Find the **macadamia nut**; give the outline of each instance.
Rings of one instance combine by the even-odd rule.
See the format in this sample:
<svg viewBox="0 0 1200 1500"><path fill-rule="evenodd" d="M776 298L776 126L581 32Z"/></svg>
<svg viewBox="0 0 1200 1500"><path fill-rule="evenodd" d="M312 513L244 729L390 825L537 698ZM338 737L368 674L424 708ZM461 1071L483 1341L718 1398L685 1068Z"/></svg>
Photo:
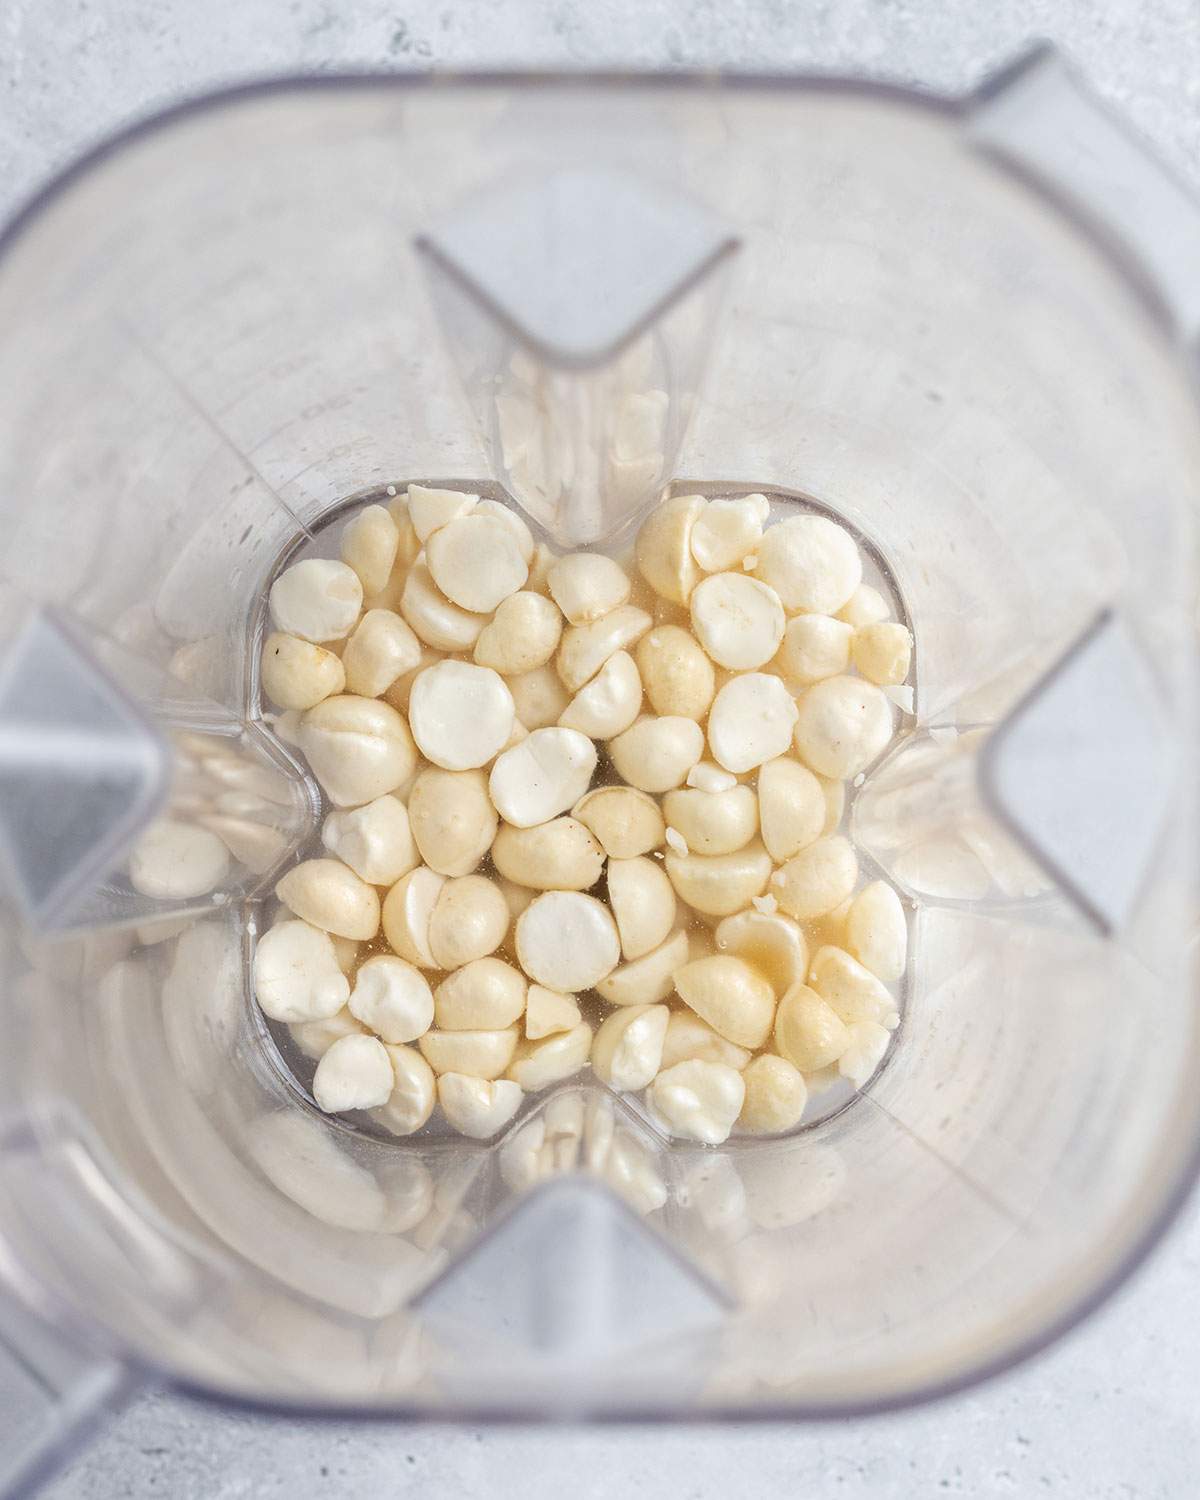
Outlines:
<svg viewBox="0 0 1200 1500"><path fill-rule="evenodd" d="M658 804L645 793L626 786L606 786L589 792L572 808L572 815L589 829L610 858L632 858L660 848L664 843L665 825Z"/></svg>
<svg viewBox="0 0 1200 1500"><path fill-rule="evenodd" d="M742 1072L745 1095L738 1122L743 1129L756 1134L778 1133L794 1128L801 1121L807 1102L807 1089L803 1077L793 1064L782 1057L764 1053L754 1058Z"/></svg>
<svg viewBox="0 0 1200 1500"><path fill-rule="evenodd" d="M718 499L710 501L695 519L691 529L690 546L693 557L706 572L715 573L734 567L755 550L761 539L770 508L765 496L757 494L735 499Z"/></svg>
<svg viewBox="0 0 1200 1500"><path fill-rule="evenodd" d="M464 770L483 766L501 751L511 735L515 713L513 698L503 679L494 671L465 662L445 660L418 674L410 695L409 722L413 737L425 758L447 770Z"/></svg>
<svg viewBox="0 0 1200 1500"><path fill-rule="evenodd" d="M440 593L462 609L475 613L490 614L502 601L522 588L528 576L528 569L519 540L510 527L497 518L476 512L453 519L430 536L426 544L426 561L431 576Z"/></svg>
<svg viewBox="0 0 1200 1500"><path fill-rule="evenodd" d="M731 670L753 669L766 664L775 654L784 635L785 619L783 608L773 589L754 578L740 572L715 574L701 581L693 590L690 599L691 620L697 637L714 662Z"/></svg>
<svg viewBox="0 0 1200 1500"><path fill-rule="evenodd" d="M262 1010L269 1018L290 1024L329 1019L341 1010L349 998L350 985L338 964L333 944L328 934L301 920L284 922L260 936L256 947L253 968L255 995Z"/></svg>
<svg viewBox="0 0 1200 1500"><path fill-rule="evenodd" d="M444 970L454 970L493 953L505 939L510 923L510 911L504 895L493 880L479 875L471 874L447 880L439 893L430 917L428 932L429 947L437 967Z"/></svg>
<svg viewBox="0 0 1200 1500"><path fill-rule="evenodd" d="M628 785L647 793L661 793L682 785L690 769L700 760L704 746L704 733L695 721L678 716L641 719L609 743L609 752L617 772Z"/></svg>
<svg viewBox="0 0 1200 1500"><path fill-rule="evenodd" d="M661 805L669 827L676 830L683 838L689 852L707 855L728 854L745 847L758 831L759 820L758 801L751 787L736 785L725 791L709 792L692 789L676 789L667 793Z"/></svg>
<svg viewBox="0 0 1200 1500"><path fill-rule="evenodd" d="M597 762L597 753L591 740L576 729L560 727L534 729L520 744L498 755L489 777L489 791L494 806L506 822L518 828L529 828L545 822L572 807L586 793Z"/></svg>
<svg viewBox="0 0 1200 1500"><path fill-rule="evenodd" d="M844 606L861 583L862 564L857 546L848 532L823 516L803 515L786 519L766 529L759 547L755 575L774 589L787 611L834 614Z"/></svg>
<svg viewBox="0 0 1200 1500"><path fill-rule="evenodd" d="M346 687L350 693L374 698L385 692L398 678L419 666L422 654L421 643L406 622L393 611L375 608L365 613L347 642L341 658Z"/></svg>
<svg viewBox="0 0 1200 1500"><path fill-rule="evenodd" d="M730 773L741 774L785 753L790 746L797 719L797 706L781 680L772 674L750 672L735 677L724 685L717 694L709 716L708 739L714 758Z"/></svg>
<svg viewBox="0 0 1200 1500"><path fill-rule="evenodd" d="M488 794L486 777L482 771L448 771L432 766L419 774L409 795L408 813L414 839L425 863L443 876L466 876L475 870L491 846L498 826L498 818Z"/></svg>
<svg viewBox="0 0 1200 1500"><path fill-rule="evenodd" d="M604 665L596 675L577 692L559 719L560 726L576 730L594 739L610 739L628 729L638 717L642 702L642 688L639 674L633 659L627 652L617 651Z"/></svg>
<svg viewBox="0 0 1200 1500"><path fill-rule="evenodd" d="M646 1087L659 1071L670 1012L664 1004L620 1008L608 1016L596 1032L591 1055L593 1070L602 1081L621 1091L633 1091Z"/></svg>
<svg viewBox="0 0 1200 1500"><path fill-rule="evenodd" d="M589 623L602 617L626 602L630 593L630 580L624 569L609 557L593 553L574 553L555 559L547 571L547 584L552 597L569 623L575 626Z"/></svg>
<svg viewBox="0 0 1200 1500"><path fill-rule="evenodd" d="M305 922L339 936L362 941L374 938L380 927L380 900L376 890L358 877L350 868L337 859L313 859L301 863L285 874L276 885L275 893L286 906Z"/></svg>
<svg viewBox="0 0 1200 1500"><path fill-rule="evenodd" d="M391 1062L383 1045L377 1038L363 1034L346 1036L333 1043L318 1063L313 1080L313 1095L320 1109L328 1113L337 1113L380 1106L386 1103L392 1092L394 1079Z"/></svg>
<svg viewBox="0 0 1200 1500"><path fill-rule="evenodd" d="M882 981L897 981L904 972L907 953L907 925L900 899L894 890L883 881L877 880L863 887L850 904L846 917L846 946L853 956L867 969Z"/></svg>
<svg viewBox="0 0 1200 1500"><path fill-rule="evenodd" d="M861 679L835 675L815 684L806 691L799 701L794 734L795 748L802 760L813 770L829 778L848 779L865 770L890 741L893 731L893 714L891 704L880 688Z"/></svg>
<svg viewBox="0 0 1200 1500"><path fill-rule="evenodd" d="M387 1043L406 1043L416 1039L430 1028L434 1015L434 998L428 982L416 967L395 955L379 954L368 959L358 968L349 1002L349 1011L364 1026Z"/></svg>
<svg viewBox="0 0 1200 1500"><path fill-rule="evenodd" d="M708 1145L719 1145L727 1139L743 1106L745 1089L741 1073L721 1064L689 1059L659 1073L648 1091L648 1101L655 1115L672 1135Z"/></svg>
<svg viewBox="0 0 1200 1500"><path fill-rule="evenodd" d="M490 668L507 677L529 672L551 661L560 643L563 622L560 612L551 601L538 594L523 589L506 597L497 608L492 618L481 630L474 647L474 660L477 665Z"/></svg>
<svg viewBox="0 0 1200 1500"><path fill-rule="evenodd" d="M850 660L851 643L854 635L853 628L841 620L822 614L801 614L788 621L776 661L785 678L794 684L805 685L847 672Z"/></svg>
<svg viewBox="0 0 1200 1500"><path fill-rule="evenodd" d="M648 632L637 645L635 658L646 695L655 713L661 716L677 716L701 720L709 711L715 692L715 670L712 662L701 646L689 632L676 625L660 625Z"/></svg>
<svg viewBox="0 0 1200 1500"><path fill-rule="evenodd" d="M341 540L341 558L359 577L364 596L378 595L388 583L395 563L399 544L399 530L395 520L386 508L378 505L367 505L346 523Z"/></svg>
<svg viewBox="0 0 1200 1500"><path fill-rule="evenodd" d="M282 573L271 587L269 599L271 615L279 631L312 642L321 642L342 639L350 632L358 618L363 598L363 589L358 577L352 569L342 562L313 558L298 562Z"/></svg>
<svg viewBox="0 0 1200 1500"><path fill-rule="evenodd" d="M285 710L307 710L328 697L341 692L345 684L345 673L342 661L327 649L291 635L275 632L268 636L263 648L261 662L262 688L270 700Z"/></svg>
<svg viewBox="0 0 1200 1500"><path fill-rule="evenodd" d="M551 890L537 897L516 921L516 946L518 961L530 979L550 989L574 994L595 987L615 969L621 955L617 927L608 909L596 899L576 891Z"/></svg>
<svg viewBox="0 0 1200 1500"><path fill-rule="evenodd" d="M299 745L320 785L336 807L358 807L394 790L410 778L417 762L416 749L403 716L385 702L347 694L327 698L304 715L299 726Z"/></svg>
<svg viewBox="0 0 1200 1500"><path fill-rule="evenodd" d="M322 843L329 853L348 866L367 884L389 887L421 862L413 837L407 810L399 797L388 794L351 810L331 812L322 827Z"/></svg>
<svg viewBox="0 0 1200 1500"><path fill-rule="evenodd" d="M851 649L854 664L861 675L873 683L881 685L892 685L902 683L908 675L911 664L912 638L905 626L892 622L876 622L861 627L854 632Z"/></svg>
<svg viewBox="0 0 1200 1500"><path fill-rule="evenodd" d="M717 954L684 964L675 974L675 988L681 999L721 1036L736 1045L752 1049L760 1048L770 1035L775 1015L775 995L768 980L744 960L727 954Z"/></svg>
<svg viewBox="0 0 1200 1500"><path fill-rule="evenodd" d="M512 1120L520 1106L523 1096L522 1088L515 1082L505 1079L486 1081L478 1077L447 1072L437 1082L438 1101L447 1120L460 1133L474 1139L490 1139Z"/></svg>
<svg viewBox="0 0 1200 1500"><path fill-rule="evenodd" d="M822 916L839 905L850 896L857 881L858 867L853 847L844 837L833 835L810 844L776 871L771 878L771 889L784 913L801 920Z"/></svg>
<svg viewBox="0 0 1200 1500"><path fill-rule="evenodd" d="M665 941L672 929L676 915L676 900L673 888L661 865L644 857L623 860L609 860L607 868L607 892L610 906L618 927L623 957L627 961L642 957Z"/></svg>

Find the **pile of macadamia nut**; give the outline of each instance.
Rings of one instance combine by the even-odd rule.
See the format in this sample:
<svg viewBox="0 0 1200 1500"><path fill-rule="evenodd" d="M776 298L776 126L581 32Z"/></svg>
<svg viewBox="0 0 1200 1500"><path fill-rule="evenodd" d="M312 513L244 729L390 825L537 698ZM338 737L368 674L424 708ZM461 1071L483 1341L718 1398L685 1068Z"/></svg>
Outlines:
<svg viewBox="0 0 1200 1500"><path fill-rule="evenodd" d="M735 1129L763 1135L796 1127L812 1094L840 1077L859 1087L879 1065L899 1016L893 986L906 967L907 925L897 893L879 879L862 884L854 846L839 832L846 780L859 776L888 746L910 666L911 636L869 584L855 539L824 515L797 512L770 525L767 499L679 496L660 503L641 528L630 569L596 552L554 556L502 502L415 485L386 505L366 505L343 527L340 561L312 557L287 568L270 589L272 627L261 653L261 686L280 711L276 730L300 750L328 800L322 855L297 864L276 885L281 917L258 941L253 969L258 1002L316 1065L312 1095L325 1112L365 1110L394 1134L417 1132L438 1108L453 1130L488 1139L515 1117L523 1099L588 1068L612 1090L642 1093L649 1117L672 1137L717 1145Z"/></svg>

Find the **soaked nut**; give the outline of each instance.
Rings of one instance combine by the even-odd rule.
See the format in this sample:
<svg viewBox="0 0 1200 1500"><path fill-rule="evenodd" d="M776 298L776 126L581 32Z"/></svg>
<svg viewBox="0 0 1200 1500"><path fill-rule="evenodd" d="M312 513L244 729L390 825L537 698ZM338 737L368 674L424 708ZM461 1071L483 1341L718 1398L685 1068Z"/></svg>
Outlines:
<svg viewBox="0 0 1200 1500"><path fill-rule="evenodd" d="M451 520L432 534L426 543L426 559L430 574L439 591L454 604L473 613L491 613L502 601L522 588L528 576L528 568L518 539L511 528L495 517L474 513Z"/></svg>
<svg viewBox="0 0 1200 1500"><path fill-rule="evenodd" d="M516 950L519 963L531 980L562 993L576 993L598 986L616 967L621 953L616 925L607 908L594 898L575 891L552 890L537 897L519 917L516 924Z"/></svg>
<svg viewBox="0 0 1200 1500"><path fill-rule="evenodd" d="M627 602L632 584L623 568L609 557L595 553L575 553L557 558L547 570L547 584L551 595L570 625L588 624Z"/></svg>
<svg viewBox="0 0 1200 1500"><path fill-rule="evenodd" d="M433 1110L436 1092L435 1076L429 1065L416 1049L406 1046L387 1046L387 1050L393 1069L394 1081L392 1091L384 1105L374 1111L373 1118L395 1135L411 1135L427 1122Z"/></svg>
<svg viewBox="0 0 1200 1500"><path fill-rule="evenodd" d="M855 591L847 602L837 613L837 618L849 624L856 629L888 618L890 611L889 606L880 593L870 585L862 584Z"/></svg>
<svg viewBox="0 0 1200 1500"><path fill-rule="evenodd" d="M797 719L797 706L781 680L773 675L750 672L734 678L725 684L716 695L708 720L709 745L716 760L729 772L741 774L785 753L790 745Z"/></svg>
<svg viewBox="0 0 1200 1500"><path fill-rule="evenodd" d="M610 739L632 726L640 711L642 700L641 681L633 659L627 652L619 651L610 657L594 678L578 691L559 719L560 726L571 728L596 739Z"/></svg>
<svg viewBox="0 0 1200 1500"><path fill-rule="evenodd" d="M895 999L881 981L844 950L831 946L819 948L811 961L810 986L829 1004L847 1025L862 1021L876 1022L892 1030L898 1019L898 1011Z"/></svg>
<svg viewBox="0 0 1200 1500"><path fill-rule="evenodd" d="M658 595L676 604L685 605L700 575L690 545L693 525L705 506L703 496L676 496L661 503L642 524L636 543L635 554L638 570Z"/></svg>
<svg viewBox="0 0 1200 1500"><path fill-rule="evenodd" d="M847 779L866 769L890 741L893 730L893 716L891 704L880 688L858 678L835 676L812 685L799 701L794 735L795 747L801 759L815 771L830 778Z"/></svg>
<svg viewBox="0 0 1200 1500"><path fill-rule="evenodd" d="M635 657L645 692L655 713L662 716L678 716L700 720L708 713L715 691L715 668L702 647L688 631L677 625L660 625L651 630L637 645Z"/></svg>
<svg viewBox="0 0 1200 1500"><path fill-rule="evenodd" d="M711 501L697 517L691 529L690 546L693 557L707 573L716 573L740 564L759 545L770 508L765 496L756 494L737 499L719 499Z"/></svg>
<svg viewBox="0 0 1200 1500"><path fill-rule="evenodd" d="M409 485L407 492L408 515L417 537L422 544L436 531L458 517L470 514L479 502L479 496L469 493L415 485Z"/></svg>
<svg viewBox="0 0 1200 1500"><path fill-rule="evenodd" d="M520 1018L525 1008L527 986L525 978L516 968L496 957L482 957L447 975L433 994L437 1027L447 1031L493 1031L511 1026Z"/></svg>
<svg viewBox="0 0 1200 1500"><path fill-rule="evenodd" d="M759 546L756 575L774 589L788 612L835 613L845 605L862 581L862 563L855 541L844 529L822 516L804 515L786 519L767 529Z"/></svg>
<svg viewBox="0 0 1200 1500"><path fill-rule="evenodd" d="M697 912L710 916L727 916L748 906L754 896L762 894L771 876L772 863L760 841L754 840L742 849L729 854L714 856L668 853L665 861L667 873L678 897Z"/></svg>
<svg viewBox="0 0 1200 1500"><path fill-rule="evenodd" d="M805 980L808 966L808 947L804 934L794 920L776 913L746 910L724 918L716 927L715 938L718 950L744 959L770 982L778 998L794 984Z"/></svg>
<svg viewBox="0 0 1200 1500"><path fill-rule="evenodd" d="M729 790L738 784L736 776L711 762L701 761L690 770L686 779L687 786L706 793L719 793Z"/></svg>
<svg viewBox="0 0 1200 1500"><path fill-rule="evenodd" d="M688 933L677 930L655 950L614 970L595 987L603 999L617 1005L651 1004L665 999L673 992L675 971L688 961L689 951Z"/></svg>
<svg viewBox="0 0 1200 1500"><path fill-rule="evenodd" d="M850 1037L845 1024L830 1005L809 987L800 982L788 990L779 1002L775 1018L774 1039L778 1052L804 1074L814 1073L836 1062L849 1044Z"/></svg>
<svg viewBox="0 0 1200 1500"><path fill-rule="evenodd" d="M349 1001L349 1010L362 1024L385 1042L394 1044L412 1041L426 1032L433 1023L434 999L430 986L419 970L404 960L393 955L381 954L367 959L358 969Z"/></svg>
<svg viewBox="0 0 1200 1500"><path fill-rule="evenodd" d="M850 896L857 881L858 872L857 861L853 847L843 836L835 835L823 838L809 845L776 871L771 880L772 891L784 913L801 920L821 916L837 907Z"/></svg>
<svg viewBox="0 0 1200 1500"><path fill-rule="evenodd" d="M279 631L313 642L337 640L346 636L357 621L363 598L362 585L353 570L344 563L326 559L306 559L285 570L270 588L269 601L271 616Z"/></svg>
<svg viewBox="0 0 1200 1500"><path fill-rule="evenodd" d="M777 657L777 664L786 679L794 683L805 685L847 672L854 629L841 620L821 614L802 614L788 622Z"/></svg>
<svg viewBox="0 0 1200 1500"><path fill-rule="evenodd" d="M701 759L704 746L704 733L695 721L680 716L644 717L609 743L609 752L617 773L630 786L647 793L661 793L681 785L692 767Z"/></svg>
<svg viewBox="0 0 1200 1500"><path fill-rule="evenodd" d="M501 1079L491 1082L450 1072L442 1075L437 1082L438 1101L447 1120L459 1133L474 1139L489 1139L512 1120L520 1106L523 1096L521 1087L511 1080Z"/></svg>
<svg viewBox="0 0 1200 1500"><path fill-rule="evenodd" d="M861 675L877 685L892 685L902 683L908 675L911 664L912 638L905 626L892 622L876 622L859 628L854 633L851 649L854 664Z"/></svg>
<svg viewBox="0 0 1200 1500"><path fill-rule="evenodd" d="M422 554L409 570L399 601L399 611L418 637L427 645L446 652L464 652L472 649L487 622L486 615L466 611L445 598L437 588Z"/></svg>
<svg viewBox="0 0 1200 1500"><path fill-rule="evenodd" d="M592 1047L591 1062L596 1076L611 1087L624 1091L638 1090L647 1086L659 1071L670 1012L664 1004L625 1007L607 1017L597 1030Z"/></svg>
<svg viewBox="0 0 1200 1500"><path fill-rule="evenodd" d="M815 774L792 758L784 756L768 761L760 767L757 786L759 817L764 843L773 860L782 863L812 843L825 832L827 805L822 783Z"/></svg>
<svg viewBox="0 0 1200 1500"><path fill-rule="evenodd" d="M378 595L388 584L396 560L400 535L396 522L387 509L379 505L368 505L347 522L342 532L340 549L342 560L357 573L365 596Z"/></svg>
<svg viewBox="0 0 1200 1500"><path fill-rule="evenodd" d="M416 635L399 615L387 609L371 609L365 613L347 642L341 660L348 692L368 697L380 696L399 678L420 666L423 649Z"/></svg>
<svg viewBox="0 0 1200 1500"><path fill-rule="evenodd" d="M403 716L388 704L372 699L346 694L326 699L304 715L299 726L299 746L320 785L336 807L358 807L392 791L409 779L417 763L416 749Z"/></svg>
<svg viewBox="0 0 1200 1500"><path fill-rule="evenodd" d="M504 940L510 924L510 911L504 895L492 880L477 874L447 880L441 889L431 914L428 931L429 946L437 967L446 970L457 969L494 952Z"/></svg>
<svg viewBox="0 0 1200 1500"><path fill-rule="evenodd" d="M497 871L504 877L518 884L546 891L586 891L599 880L604 866L603 851L584 825L572 817L561 817L529 828L517 828L507 824L501 825L492 847L492 857Z"/></svg>
<svg viewBox="0 0 1200 1500"><path fill-rule="evenodd" d="M532 983L528 988L525 1015L525 1035L531 1042L559 1032L569 1031L580 1023L581 1015L575 996L560 993Z"/></svg>
<svg viewBox="0 0 1200 1500"><path fill-rule="evenodd" d="M745 1095L738 1123L743 1129L756 1134L778 1133L794 1128L801 1121L807 1102L807 1088L803 1077L794 1065L782 1057L763 1053L751 1061L742 1073Z"/></svg>
<svg viewBox="0 0 1200 1500"><path fill-rule="evenodd" d="M675 972L675 988L681 999L721 1036L736 1045L753 1049L761 1047L770 1035L775 1013L775 995L767 979L743 959L726 954L716 954L685 964Z"/></svg>
<svg viewBox="0 0 1200 1500"><path fill-rule="evenodd" d="M643 956L663 943L672 930L676 914L675 892L661 865L644 857L610 861L607 867L607 892L610 907L617 924L624 959L633 960Z"/></svg>
<svg viewBox="0 0 1200 1500"><path fill-rule="evenodd" d="M531 732L537 729L556 725L569 703L569 696L552 665L546 665L506 679L515 707L517 719Z"/></svg>
<svg viewBox="0 0 1200 1500"><path fill-rule="evenodd" d="M555 1033L539 1041L519 1043L506 1075L519 1084L525 1092L536 1092L576 1074L587 1064L592 1043L592 1028L584 1022L567 1031Z"/></svg>
<svg viewBox="0 0 1200 1500"><path fill-rule="evenodd" d="M525 564L531 564L535 556L536 549L532 534L529 528L519 515L508 505L500 501L489 499L481 499L473 510L475 514L491 517L500 521L513 533Z"/></svg>
<svg viewBox="0 0 1200 1500"><path fill-rule="evenodd" d="M339 968L333 944L328 934L302 921L287 921L262 934L256 946L253 969L255 995L262 1010L269 1018L289 1024L330 1019L344 1007L350 995L349 982Z"/></svg>
<svg viewBox="0 0 1200 1500"><path fill-rule="evenodd" d="M550 662L559 646L562 632L562 618L554 603L538 594L522 589L503 600L475 642L474 660L477 665L490 668L506 676L512 676L529 672Z"/></svg>
<svg viewBox="0 0 1200 1500"><path fill-rule="evenodd" d="M518 1038L517 1027L511 1025L503 1029L428 1031L419 1040L418 1045L423 1056L437 1074L452 1072L482 1079L497 1079L503 1074L513 1056Z"/></svg>
<svg viewBox="0 0 1200 1500"><path fill-rule="evenodd" d="M491 846L498 824L497 816L488 795L486 777L482 771L448 771L432 766L419 774L409 795L408 812L414 838L425 863L440 874L455 877L467 875L475 870Z"/></svg>
<svg viewBox="0 0 1200 1500"><path fill-rule="evenodd" d="M631 605L622 605L589 624L568 627L563 634L556 660L557 670L564 686L572 693L576 692L596 674L611 656L638 641L650 628L653 622L649 614Z"/></svg>
<svg viewBox="0 0 1200 1500"><path fill-rule="evenodd" d="M350 868L337 859L313 859L301 863L285 874L276 885L275 892L279 899L302 920L331 933L357 940L370 940L378 934L380 923L380 901L376 890L358 877Z"/></svg>
<svg viewBox="0 0 1200 1500"><path fill-rule="evenodd" d="M429 944L429 932L433 910L445 881L445 877L422 865L400 879L387 894L382 907L382 926L385 938L395 952L418 967L438 968Z"/></svg>
<svg viewBox="0 0 1200 1500"><path fill-rule="evenodd" d="M276 632L268 636L262 651L261 670L262 687L269 699L283 709L308 710L327 697L342 692L345 682L343 663L333 652L297 637Z"/></svg>
<svg viewBox="0 0 1200 1500"><path fill-rule="evenodd" d="M420 673L413 685L410 700L409 721L413 737L426 758L447 770L463 770L483 766L501 751L511 734L515 712L512 696L503 679L494 671L463 662L446 660Z"/></svg>
<svg viewBox="0 0 1200 1500"><path fill-rule="evenodd" d="M629 787L609 786L590 791L572 808L572 815L591 832L610 858L633 858L661 847L664 841L665 825L658 804L645 793Z"/></svg>
<svg viewBox="0 0 1200 1500"><path fill-rule="evenodd" d="M718 573L705 579L694 588L690 600L691 619L695 633L708 655L718 664L732 670L752 669L765 665L775 654L784 635L785 617L779 598L769 586L743 573Z"/></svg>
<svg viewBox="0 0 1200 1500"><path fill-rule="evenodd" d="M322 829L322 843L331 854L348 866L363 880L372 885L391 886L421 862L412 834L408 812L399 798L389 793L355 809L328 814Z"/></svg>
<svg viewBox="0 0 1200 1500"><path fill-rule="evenodd" d="M851 1023L848 1027L849 1044L838 1060L838 1071L857 1088L861 1088L875 1072L886 1053L890 1039L890 1032L883 1026L868 1020Z"/></svg>
<svg viewBox="0 0 1200 1500"><path fill-rule="evenodd" d="M738 1070L744 1068L750 1060L751 1052L725 1039L690 1010L676 1010L671 1012L664 1039L660 1068L666 1069L680 1062L692 1059L720 1063Z"/></svg>
<svg viewBox="0 0 1200 1500"><path fill-rule="evenodd" d="M130 884L141 894L165 900L184 900L207 895L220 885L229 871L230 855L225 843L212 831L173 819L159 819L149 825L132 847L128 868Z"/></svg>
<svg viewBox="0 0 1200 1500"><path fill-rule="evenodd" d="M661 1072L650 1086L647 1099L655 1115L673 1136L718 1146L727 1139L742 1108L745 1090L741 1073L724 1065L689 1059Z"/></svg>
<svg viewBox="0 0 1200 1500"><path fill-rule="evenodd" d="M597 762L597 753L590 739L575 729L562 727L544 727L532 731L522 742L498 756L489 776L489 793L496 809L507 822L517 828L529 828L555 817L575 804L587 790Z"/></svg>
<svg viewBox="0 0 1200 1500"><path fill-rule="evenodd" d="M877 880L863 887L850 904L845 921L846 947L859 962L882 981L897 981L904 972L907 952L907 926L901 902L896 892L883 881Z"/></svg>
<svg viewBox="0 0 1200 1500"><path fill-rule="evenodd" d="M289 1028L292 1040L303 1055L315 1061L319 1060L334 1042L344 1036L364 1033L364 1028L352 1014L346 1005L332 1016L293 1024Z"/></svg>
<svg viewBox="0 0 1200 1500"><path fill-rule="evenodd" d="M329 1114L377 1107L386 1103L393 1089L394 1079L390 1058L378 1038L365 1035L348 1035L333 1043L319 1061L313 1079L313 1095L319 1108Z"/></svg>
<svg viewBox="0 0 1200 1500"><path fill-rule="evenodd" d="M706 855L727 854L742 848L754 837L759 825L758 799L751 787L736 785L727 790L715 792L679 789L667 792L662 804L668 827L678 831L690 852Z"/></svg>

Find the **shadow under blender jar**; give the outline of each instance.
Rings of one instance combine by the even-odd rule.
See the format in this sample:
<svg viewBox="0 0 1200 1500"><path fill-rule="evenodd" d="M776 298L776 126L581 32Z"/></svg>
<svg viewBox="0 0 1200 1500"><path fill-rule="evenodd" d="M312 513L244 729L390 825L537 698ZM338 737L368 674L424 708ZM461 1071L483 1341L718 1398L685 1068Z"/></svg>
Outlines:
<svg viewBox="0 0 1200 1500"><path fill-rule="evenodd" d="M1200 1107L1197 1024L1189 949L1195 906L1193 503L1200 448L1185 353L1198 325L1192 207L1050 57L1042 54L961 106L845 83L632 80L321 81L246 90L143 126L56 184L8 233L0 270L0 502L3 506L0 827L6 874L0 1238L16 1353L37 1316L42 1387L77 1392L89 1370L122 1370L221 1398L284 1407L459 1415L792 1415L875 1409L960 1384L1010 1361L1077 1317L1137 1259L1191 1179ZM776 513L823 508L854 530L915 636L916 699L887 755L852 792L846 822L863 860L902 892L912 924L903 1021L880 1073L846 1106L786 1137L704 1148L671 1141L585 1073L527 1102L499 1140L373 1136L318 1113L282 1065L250 995L249 962L277 878L318 829L316 786L273 729L256 677L267 586L299 549L330 551L329 520L415 480L505 496L550 545L623 551L663 493L769 494ZM203 899L139 897L120 871L132 839L166 806L187 817L242 820L226 876ZM511 1164L521 1131L567 1140L557 1169L529 1188ZM659 1186L641 1202L598 1167L608 1149ZM649 440L623 440L629 402L652 409ZM589 1157L568 1126L583 1119L608 1143Z"/></svg>

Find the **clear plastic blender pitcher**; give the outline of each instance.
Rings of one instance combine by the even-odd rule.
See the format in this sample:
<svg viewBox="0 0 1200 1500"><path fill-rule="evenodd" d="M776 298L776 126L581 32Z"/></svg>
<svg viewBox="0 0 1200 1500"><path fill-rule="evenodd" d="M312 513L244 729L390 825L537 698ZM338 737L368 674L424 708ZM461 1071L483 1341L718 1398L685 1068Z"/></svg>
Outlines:
<svg viewBox="0 0 1200 1500"><path fill-rule="evenodd" d="M1190 951L1196 905L1194 507L1200 440L1189 366L1200 321L1200 223L1189 201L1042 51L963 105L831 80L513 78L316 80L240 90L141 126L56 182L7 232L0 263L0 487L4 524L0 713L0 846L6 874L0 1243L12 1377L12 1473L26 1478L109 1400L143 1380L268 1408L448 1416L792 1416L876 1410L962 1385L1034 1349L1097 1303L1153 1242L1192 1178L1200 1123L1200 1045ZM905 1018L887 1064L860 1097L790 1137L707 1149L672 1143L586 1075L536 1097L499 1140L380 1139L320 1115L281 1059L249 996L248 962L275 877L314 834L317 792L261 702L255 660L267 584L346 505L415 479L507 495L551 543L617 548L665 490L754 491L836 512L876 550L916 636L917 694L901 740L852 796L849 829L914 911ZM162 812L220 831L231 857L214 893L138 893L121 872L131 841Z"/></svg>

